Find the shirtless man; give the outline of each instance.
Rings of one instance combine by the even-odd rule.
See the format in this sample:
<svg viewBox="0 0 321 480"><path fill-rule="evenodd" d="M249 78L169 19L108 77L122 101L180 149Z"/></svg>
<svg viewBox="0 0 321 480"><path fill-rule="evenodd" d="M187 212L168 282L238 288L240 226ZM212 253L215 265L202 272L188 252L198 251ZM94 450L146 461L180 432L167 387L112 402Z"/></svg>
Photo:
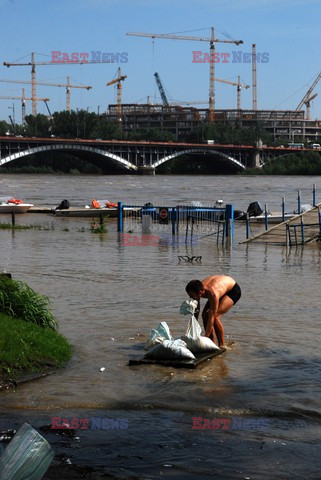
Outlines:
<svg viewBox="0 0 321 480"><path fill-rule="evenodd" d="M200 298L207 298L208 300L203 310L202 315L205 332L205 335L215 342L214 331L216 335L219 347L225 349L227 348L224 341L224 329L221 320L221 316L230 310L232 306L234 306L241 296L241 289L234 279L228 276L220 275L216 275L208 277L201 281L197 280L193 280L188 283L186 287L186 291L190 297L198 301L198 309L196 313L196 318L198 318L200 307Z"/></svg>

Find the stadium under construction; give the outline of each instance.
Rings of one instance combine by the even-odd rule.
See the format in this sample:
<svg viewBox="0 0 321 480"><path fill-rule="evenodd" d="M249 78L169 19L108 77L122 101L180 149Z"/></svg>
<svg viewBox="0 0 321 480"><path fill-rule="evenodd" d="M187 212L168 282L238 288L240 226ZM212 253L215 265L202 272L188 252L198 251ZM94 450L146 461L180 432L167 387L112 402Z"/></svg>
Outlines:
<svg viewBox="0 0 321 480"><path fill-rule="evenodd" d="M303 141L320 143L321 133L321 120L307 120L304 110L240 110L223 109L215 111L214 123L249 128L263 128L272 135L273 139L282 139L292 142L298 139ZM163 133L167 131L174 135L176 142L185 139L188 134L205 123L209 122L209 110L190 107L154 104L122 104L121 126L124 132L141 131L156 129ZM117 122L119 108L118 104L110 104L106 113L107 119Z"/></svg>

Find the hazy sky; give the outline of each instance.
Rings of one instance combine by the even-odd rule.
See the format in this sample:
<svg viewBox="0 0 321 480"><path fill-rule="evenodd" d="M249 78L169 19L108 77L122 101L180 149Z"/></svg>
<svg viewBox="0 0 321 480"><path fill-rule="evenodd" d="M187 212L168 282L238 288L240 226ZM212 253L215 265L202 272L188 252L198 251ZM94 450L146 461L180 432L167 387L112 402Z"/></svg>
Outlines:
<svg viewBox="0 0 321 480"><path fill-rule="evenodd" d="M75 52L88 54L88 59L92 60L92 51L106 53L123 53L123 59L128 62L91 65L76 65L54 64L37 67L37 80L57 83L66 81L66 77L70 75L72 84L92 85L93 90L71 89L71 109L82 108L97 112L104 112L108 104L117 102L115 86L106 87L106 83L114 78L119 65L128 77L123 84L123 103L145 102L148 95L153 103L160 100L153 73L158 72L172 101L208 100L209 86L209 63L193 63L193 51L209 52L208 42L167 40L125 36L127 32L168 33L210 37L210 27L214 26L216 38L244 40L244 45L216 43L216 51L220 54L229 52L228 63L216 63L216 77L235 81L239 74L243 82L251 85L251 63L238 63L233 52L240 51L244 54L250 53L252 43L256 43L258 53L265 54L264 59L269 61L257 64L258 86L258 109L295 109L320 70L321 18L321 0L76 0L0 0L1 36L0 79L31 80L31 67L4 67L3 62L30 61L30 52L37 52L35 60L51 62L53 50L70 55ZM50 98L50 111L66 109L65 88L38 86L36 95ZM216 83L216 108L236 108L236 87ZM16 121L21 123L21 101L0 100L0 119L8 121L14 102ZM0 82L0 95L21 96L21 89L25 87L27 95L31 97L31 86ZM321 118L321 80L314 92L320 94L312 103L311 118ZM242 108L252 108L251 89L242 91ZM38 113L47 113L44 104L38 103ZM27 102L27 113L31 113L31 102Z"/></svg>

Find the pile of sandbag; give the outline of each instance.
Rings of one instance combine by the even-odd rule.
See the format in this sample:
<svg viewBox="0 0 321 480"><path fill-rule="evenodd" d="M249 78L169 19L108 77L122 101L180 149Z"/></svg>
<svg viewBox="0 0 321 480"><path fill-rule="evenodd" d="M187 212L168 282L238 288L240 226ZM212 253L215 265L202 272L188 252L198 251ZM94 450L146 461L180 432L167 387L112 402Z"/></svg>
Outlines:
<svg viewBox="0 0 321 480"><path fill-rule="evenodd" d="M144 357L148 359L187 360L191 360L195 359L195 354L219 350L219 347L210 339L201 335L201 327L194 314L198 304L196 300L188 300L182 303L180 310L180 314L189 315L190 317L185 335L178 339L174 340L171 334L168 326L166 322L161 322L156 329L152 329L147 340L145 347L147 351Z"/></svg>

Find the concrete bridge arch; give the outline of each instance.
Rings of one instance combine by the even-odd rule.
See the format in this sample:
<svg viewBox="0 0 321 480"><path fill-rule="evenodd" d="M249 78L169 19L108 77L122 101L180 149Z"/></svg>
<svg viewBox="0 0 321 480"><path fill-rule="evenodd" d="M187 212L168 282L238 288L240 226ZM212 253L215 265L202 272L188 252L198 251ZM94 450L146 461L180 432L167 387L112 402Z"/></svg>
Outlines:
<svg viewBox="0 0 321 480"><path fill-rule="evenodd" d="M241 170L245 170L246 167L239 161L227 153L213 149L191 148L192 149L181 150L170 154L155 162L152 166L155 168L171 160L180 156L190 154L197 153L201 153L207 156L210 154L215 155L222 157L231 165Z"/></svg>
<svg viewBox="0 0 321 480"><path fill-rule="evenodd" d="M0 161L0 165L2 166L8 163L23 157L42 152L51 151L55 151L59 150L67 152L88 152L100 156L107 158L119 164L121 167L131 171L136 171L137 167L127 160L111 152L106 151L95 147L83 145L59 144L53 144L51 145L43 145L34 147L19 151L2 158Z"/></svg>

